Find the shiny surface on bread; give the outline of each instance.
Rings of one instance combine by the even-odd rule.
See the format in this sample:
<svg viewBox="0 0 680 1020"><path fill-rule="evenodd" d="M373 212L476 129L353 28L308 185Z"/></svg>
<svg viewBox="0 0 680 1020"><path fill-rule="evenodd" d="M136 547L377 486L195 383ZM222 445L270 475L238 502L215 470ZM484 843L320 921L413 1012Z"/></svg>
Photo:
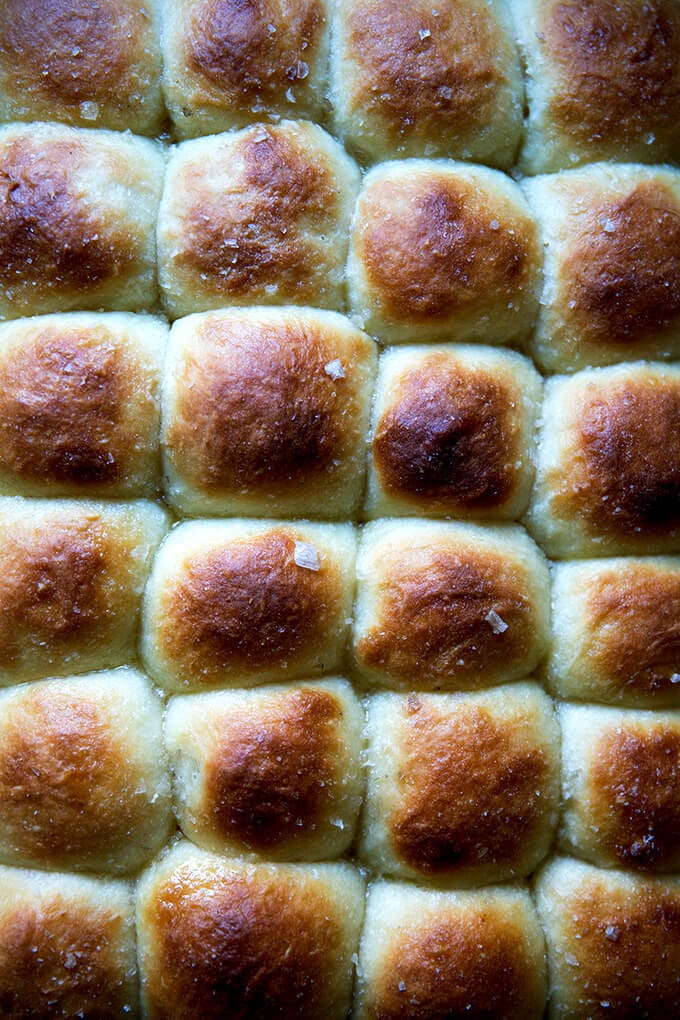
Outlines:
<svg viewBox="0 0 680 1020"><path fill-rule="evenodd" d="M22 0L4 0L0 10L0 116L2 120L59 120L78 126L129 129L141 134L158 134L162 119L160 84L161 61L154 1L142 5L136 0Z"/></svg>
<svg viewBox="0 0 680 1020"><path fill-rule="evenodd" d="M160 369L167 328L160 320L119 314L102 315L77 313L14 322L0 327L0 490L27 495L154 495L160 487L160 458L158 438L160 419Z"/></svg>
<svg viewBox="0 0 680 1020"><path fill-rule="evenodd" d="M402 523L378 522L365 527L357 561L359 600L355 614L354 651L358 670L372 682L407 690L475 689L528 675L543 655L547 633L548 570L537 548L519 528L483 529L477 526L408 520Z"/></svg>
<svg viewBox="0 0 680 1020"><path fill-rule="evenodd" d="M645 1017L649 1020L666 1020L680 1011L680 884L676 878L641 878L622 871L602 870L565 858L557 858L538 875L536 886L539 915L546 933L552 989L549 1017L553 1020L606 1020L610 1017Z"/></svg>
<svg viewBox="0 0 680 1020"><path fill-rule="evenodd" d="M536 289L541 258L535 225L518 187L507 177L490 169L447 162L415 160L391 162L373 169L366 177L355 208L350 245L348 279L352 309L366 328L390 341L445 339L455 341L475 340L510 342L530 328L537 308Z"/></svg>
<svg viewBox="0 0 680 1020"><path fill-rule="evenodd" d="M122 1017L138 1018L140 1014L137 988L133 898L130 886L123 882L0 867L0 998L3 1020L74 1020L78 1017L95 1017L99 1020L118 1020Z"/></svg>
<svg viewBox="0 0 680 1020"><path fill-rule="evenodd" d="M353 563L353 535L349 525L319 525L229 521L186 524L172 531L157 558L147 591L142 649L149 670L167 690L208 689L212 687L250 685L267 681L328 672L336 666L344 638L351 594L347 577ZM306 557L311 557L314 563L305 566Z"/></svg>
<svg viewBox="0 0 680 1020"><path fill-rule="evenodd" d="M553 575L553 642L546 668L548 680L553 693L564 698L608 702L643 708L680 707L680 561L674 558L621 558L592 562L583 561L558 565Z"/></svg>
<svg viewBox="0 0 680 1020"><path fill-rule="evenodd" d="M140 601L153 553L168 522L163 511L152 503L105 504L88 501L25 500L11 497L0 500L0 684L5 684L117 665L133 658Z"/></svg>
<svg viewBox="0 0 680 1020"><path fill-rule="evenodd" d="M230 513L239 509L273 516L301 512L323 517L349 516L357 511L362 489L369 409L377 357L375 343L338 315L305 309L243 310L220 311L174 324L170 359L166 366L163 440L171 501L183 511Z"/></svg>
<svg viewBox="0 0 680 1020"><path fill-rule="evenodd" d="M337 5L334 62L334 101L337 126L348 145L373 160L398 156L456 156L507 167L513 160L521 126L522 85L517 53L501 5L467 0L445 0L436 5L420 0L405 4L397 0L345 0Z"/></svg>
<svg viewBox="0 0 680 1020"><path fill-rule="evenodd" d="M0 318L79 308L111 307L122 311L149 308L155 301L155 249L153 236L164 163L161 148L151 141L106 131L96 132L49 124L32 125L10 125L0 128L0 285Z"/></svg>
<svg viewBox="0 0 680 1020"><path fill-rule="evenodd" d="M513 353L491 351L481 348L420 347L393 349L382 356L372 439L373 486L367 503L372 514L419 512L425 515L474 516L512 518L526 510L532 473L534 416L540 394L540 381L528 362Z"/></svg>
<svg viewBox="0 0 680 1020"><path fill-rule="evenodd" d="M15 687L0 694L0 856L5 862L45 868L123 873L137 870L165 842L170 832L169 780L161 736L162 707L142 675L127 669Z"/></svg>
<svg viewBox="0 0 680 1020"><path fill-rule="evenodd" d="M559 556L674 551L680 547L680 373L677 368L643 363L586 371L548 386L544 408L544 429L539 446L537 486L529 518L530 526L549 554Z"/></svg>
<svg viewBox="0 0 680 1020"><path fill-rule="evenodd" d="M376 870L412 879L466 886L521 877L534 870L550 849L556 824L559 798L559 733L550 701L537 686L523 684L474 695L377 695L368 701L369 765L368 797L359 855Z"/></svg>
<svg viewBox="0 0 680 1020"><path fill-rule="evenodd" d="M473 892L441 893L410 886L379 882L369 887L366 916L360 952L358 998L353 1020L441 1020L466 1016L512 1020L541 1020L547 996L543 936L528 892L521 888L493 888Z"/></svg>
<svg viewBox="0 0 680 1020"><path fill-rule="evenodd" d="M357 949L364 902L363 880L348 864L290 865L254 864L205 853L185 842L178 845L143 876L139 885L137 919L144 1005L150 1020L179 1016L184 1020L220 1020L226 1015L235 1020L269 1020L272 1016L313 1020L344 1020L351 1001L351 956Z"/></svg>
<svg viewBox="0 0 680 1020"><path fill-rule="evenodd" d="M304 121L285 121L277 125L259 126L181 144L169 162L159 220L159 275L165 306L172 317L226 304L289 303L336 307L342 306L342 277L347 245L346 234L359 171L335 140L318 126Z"/></svg>
<svg viewBox="0 0 680 1020"><path fill-rule="evenodd" d="M164 42L166 99L177 130L183 136L195 136L279 115L320 117L325 80L326 48L326 0L271 0L266 4L243 3L238 0L172 0L166 5Z"/></svg>
<svg viewBox="0 0 680 1020"><path fill-rule="evenodd" d="M276 860L331 859L346 851L351 843L363 792L363 778L360 756L363 745L363 712L347 682L328 680L316 683L172 699L165 720L165 737L175 777L175 794L180 825L191 840L212 850L239 853L251 851Z"/></svg>

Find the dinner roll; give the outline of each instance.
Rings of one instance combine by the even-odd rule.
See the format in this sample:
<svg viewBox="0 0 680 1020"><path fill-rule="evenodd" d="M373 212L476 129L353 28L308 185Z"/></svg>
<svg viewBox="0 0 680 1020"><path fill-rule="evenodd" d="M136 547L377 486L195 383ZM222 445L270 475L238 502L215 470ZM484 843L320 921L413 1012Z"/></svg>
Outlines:
<svg viewBox="0 0 680 1020"><path fill-rule="evenodd" d="M259 864L213 855L182 841L142 876L138 886L137 923L144 1015L151 1020L222 1020L226 1016L251 1020L300 1020L345 1020L350 1004L354 955L358 947L364 904L364 882L350 864L287 865Z"/></svg>
<svg viewBox="0 0 680 1020"><path fill-rule="evenodd" d="M436 347L418 346L389 349L381 356L373 416L369 484L366 511L368 517L416 514L441 517L514 519L526 510L533 478L536 419L542 394L541 380L529 361L516 353L481 347L444 345Z"/></svg>
<svg viewBox="0 0 680 1020"><path fill-rule="evenodd" d="M549 579L546 561L538 548L518 526L481 527L476 525L408 519L403 521L375 521L364 527L357 558L357 595L353 639L355 667L365 682L405 690L464 690L491 686L529 675L546 651L549 622Z"/></svg>
<svg viewBox="0 0 680 1020"><path fill-rule="evenodd" d="M187 522L172 530L158 552L146 592L141 650L149 672L164 689L173 692L199 691L219 687L240 687L330 673L338 668L343 654L353 595L355 538L352 526L241 520Z"/></svg>
<svg viewBox="0 0 680 1020"><path fill-rule="evenodd" d="M272 860L327 860L345 853L352 841L363 792L363 776L361 767L363 711L349 684L342 679L322 682L175 697L170 700L165 723L165 740L173 771L177 816L182 829L192 841L211 850L239 854L253 852Z"/></svg>
<svg viewBox="0 0 680 1020"><path fill-rule="evenodd" d="M607 1020L611 1017L643 1017L647 1020L667 1020L680 1012L680 880L673 878L644 878L622 871L603 870L566 858L557 858L540 873L536 886L538 912L546 935L549 963L551 994L548 1016L553 1020Z"/></svg>
<svg viewBox="0 0 680 1020"><path fill-rule="evenodd" d="M557 696L568 699L601 702L641 708L680 707L680 559L669 558L624 558L557 564L553 574L552 644L546 670L549 686Z"/></svg>
<svg viewBox="0 0 680 1020"><path fill-rule="evenodd" d="M465 886L504 881L531 873L549 851L556 826L559 803L559 732L549 697L537 685L524 683L475 694L420 695L378 694L368 698L368 790L359 848L361 859L376 871L419 881Z"/></svg>
<svg viewBox="0 0 680 1020"><path fill-rule="evenodd" d="M564 811L562 819L561 844L564 850L600 866L665 872L680 870L680 712L645 712L605 707L563 705L558 709L563 738L563 789Z"/></svg>
<svg viewBox="0 0 680 1020"><path fill-rule="evenodd" d="M0 319L76 309L140 310L152 307L156 301L154 232L163 174L164 156L158 143L124 134L102 131L88 131L51 124L11 125L0 127Z"/></svg>
<svg viewBox="0 0 680 1020"><path fill-rule="evenodd" d="M157 0L96 0L3 0L0 10L0 121L60 121L83 127L101 127L152 135L160 132L163 110L160 85L161 57L158 35Z"/></svg>
<svg viewBox="0 0 680 1020"><path fill-rule="evenodd" d="M680 367L637 363L580 372L569 378L557 377L546 385L542 430L538 450L536 485L526 523L550 557L558 558L672 552L680 550Z"/></svg>
<svg viewBox="0 0 680 1020"><path fill-rule="evenodd" d="M544 0L511 0L527 72L528 121L519 166L526 174L545 172L599 159L624 159L655 163L680 159L680 8L675 0Z"/></svg>
<svg viewBox="0 0 680 1020"><path fill-rule="evenodd" d="M162 741L162 705L144 676L134 670L124 666L118 670L22 685L0 692L0 857L5 863L44 868L124 873L136 870L159 850L168 837L171 823L170 787Z"/></svg>
<svg viewBox="0 0 680 1020"><path fill-rule="evenodd" d="M157 494L160 486L160 377L168 327L160 319L123 313L70 313L14 321L0 325L0 494L128 497Z"/></svg>
<svg viewBox="0 0 680 1020"><path fill-rule="evenodd" d="M292 116L316 120L323 119L326 103L328 43L327 0L269 0L265 3L244 3L240 0L166 0L164 8L164 68L163 89L176 132L182 138L217 132L269 117Z"/></svg>
<svg viewBox="0 0 680 1020"><path fill-rule="evenodd" d="M408 156L452 156L506 168L513 163L522 127L523 84L518 54L505 6L497 0L442 0L434 6L427 0L340 0L336 7L331 66L331 91L336 127L348 145L369 161Z"/></svg>
<svg viewBox="0 0 680 1020"><path fill-rule="evenodd" d="M63 1020L87 1017L108 1020L139 1017L133 901L131 888L125 882L63 874L39 872L0 866L0 1001L5 1020Z"/></svg>
<svg viewBox="0 0 680 1020"><path fill-rule="evenodd" d="M152 556L167 527L167 516L157 504L140 501L126 504L98 503L90 501L26 500L19 497L7 497L0 500L0 686L56 675L64 675L119 665L134 658L139 607Z"/></svg>
<svg viewBox="0 0 680 1020"><path fill-rule="evenodd" d="M184 514L250 514L270 517L303 514L319 518L347 518L355 515L363 492L368 422L377 360L375 343L336 313L293 308L271 309L229 309L187 317L174 323L165 369L163 443L168 499Z"/></svg>
<svg viewBox="0 0 680 1020"><path fill-rule="evenodd" d="M336 141L318 126L308 122L284 121L276 125L259 124L241 131L185 142L175 150L168 164L158 226L159 277L164 307L171 317L227 305L266 304L299 304L342 309L344 302L344 267L347 250L347 236L353 203L359 186L359 170Z"/></svg>
<svg viewBox="0 0 680 1020"><path fill-rule="evenodd" d="M377 882L369 888L359 959L357 1000L352 1020L439 1020L446 1017L501 1018L505 1020L542 1020L547 996L546 966L543 935L530 896L524 888L508 886L471 892L446 892L427 890L404 884Z"/></svg>
<svg viewBox="0 0 680 1020"><path fill-rule="evenodd" d="M522 340L531 328L537 309L542 252L533 218L518 185L499 171L446 161L402 160L375 167L366 177L354 212L347 273L351 307L357 320L364 328L389 342L446 340L457 341L509 342Z"/></svg>
<svg viewBox="0 0 680 1020"><path fill-rule="evenodd" d="M678 358L680 354L680 171L668 168L599 164L587 168L526 180L524 188L543 232L545 244L545 274L540 314L532 345L535 356L545 370L560 372L640 358Z"/></svg>

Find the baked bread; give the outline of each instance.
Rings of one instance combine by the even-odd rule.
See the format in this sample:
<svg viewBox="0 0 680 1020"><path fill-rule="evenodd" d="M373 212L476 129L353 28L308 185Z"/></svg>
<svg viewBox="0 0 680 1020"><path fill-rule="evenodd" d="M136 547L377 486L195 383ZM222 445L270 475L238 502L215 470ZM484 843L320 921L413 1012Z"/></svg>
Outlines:
<svg viewBox="0 0 680 1020"><path fill-rule="evenodd" d="M160 488L160 378L167 337L167 326L160 318L122 313L101 314L80 312L16 320L0 325L0 495L110 497L158 496Z"/></svg>
<svg viewBox="0 0 680 1020"><path fill-rule="evenodd" d="M335 312L292 308L231 309L187 317L174 323L164 371L162 439L167 499L183 516L245 514L266 517L303 515L317 518L344 519L356 516L363 494L368 424L377 359L375 343Z"/></svg>
<svg viewBox="0 0 680 1020"><path fill-rule="evenodd" d="M330 679L318 682L299 682L284 686L218 692L171 698L166 712L164 735L173 774L177 817L184 834L201 847L231 855L254 854L269 860L330 860L346 853L352 843L363 795L363 710L347 680Z"/></svg>
<svg viewBox="0 0 680 1020"><path fill-rule="evenodd" d="M528 360L513 352L483 347L441 345L388 348L381 356L373 406L368 489L364 513L369 518L410 515L498 520L518 519L526 510L534 475L536 424L542 398L542 381Z"/></svg>
<svg viewBox="0 0 680 1020"><path fill-rule="evenodd" d="M172 153L166 173L158 223L158 268L163 306L171 318L227 305L295 304L344 309L344 267L347 251L347 230L359 182L358 168L335 140L315 124L303 121L285 121L272 125L260 124L240 131L184 142Z"/></svg>
<svg viewBox="0 0 680 1020"><path fill-rule="evenodd" d="M352 958L357 951L364 906L364 882L357 870L347 863L307 865L253 863L206 852L181 841L140 877L137 895L137 933L144 1015L151 1020L174 1016L187 1020L220 1020L227 1015L250 1020L269 1020L273 1015L288 1020L344 1020L351 1002Z"/></svg>

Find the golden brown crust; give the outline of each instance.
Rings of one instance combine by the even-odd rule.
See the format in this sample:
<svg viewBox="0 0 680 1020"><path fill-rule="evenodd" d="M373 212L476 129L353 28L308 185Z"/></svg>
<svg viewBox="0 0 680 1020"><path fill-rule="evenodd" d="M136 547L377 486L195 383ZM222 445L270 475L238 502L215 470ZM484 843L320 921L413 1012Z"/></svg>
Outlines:
<svg viewBox="0 0 680 1020"><path fill-rule="evenodd" d="M308 61L317 53L325 23L325 10L319 0L299 0L294 4L288 0L272 5L255 4L250 0L205 0L192 6L184 42L187 64L190 69L231 97L233 102L248 107L260 103L270 106L279 104L289 88L309 73Z"/></svg>
<svg viewBox="0 0 680 1020"><path fill-rule="evenodd" d="M519 455L520 429L516 408L521 398L517 386L482 369L472 370L452 363L445 353L430 355L400 376L390 395L390 402L379 418L373 442L374 463L382 486L392 495L427 498L428 507L440 509L460 506L466 510L487 510L504 504L511 497L516 481L514 465Z"/></svg>
<svg viewBox="0 0 680 1020"><path fill-rule="evenodd" d="M537 993L536 960L527 943L525 932L516 918L481 905L476 909L460 910L452 917L443 912L441 919L428 919L422 926L406 925L390 939L389 951L382 954L379 980L370 988L366 1020L445 1020L469 1015L481 1018L502 1017L506 1020L526 1020L527 1016L533 1016Z"/></svg>
<svg viewBox="0 0 680 1020"><path fill-rule="evenodd" d="M336 619L343 599L343 581L339 566L328 557L322 558L319 570L304 569L295 562L296 533L292 528L271 528L264 534L236 540L223 549L209 552L193 560L163 599L163 617L159 624L159 643L173 661L173 667L183 682L213 682L242 671L261 672L286 664L292 668L297 660L308 655L310 648L325 643L329 628Z"/></svg>
<svg viewBox="0 0 680 1020"><path fill-rule="evenodd" d="M642 695L661 695L670 693L677 686L680 662L680 575L641 563L627 565L625 570L615 569L603 573L589 582L583 593L586 609L585 651L588 658L614 693L623 690Z"/></svg>
<svg viewBox="0 0 680 1020"><path fill-rule="evenodd" d="M4 1020L31 1020L46 1017L54 1018L91 1017L100 1020L119 1020L120 1016L134 1015L135 1006L128 969L133 965L134 952L124 951L123 943L132 937L126 933L130 923L115 907L83 898L83 902L73 901L65 895L41 893L33 902L22 901L0 917L0 1007Z"/></svg>
<svg viewBox="0 0 680 1020"><path fill-rule="evenodd" d="M536 613L529 594L527 574L515 562L498 551L488 550L456 549L454 544L402 548L382 557L381 594L375 622L357 642L357 655L363 666L385 672L396 684L413 686L414 682L440 687L454 676L459 687L473 685L483 678L490 683L500 673L529 656L535 639ZM494 613L506 628L493 627Z"/></svg>
<svg viewBox="0 0 680 1020"><path fill-rule="evenodd" d="M309 1017L319 1020L329 1015L329 989L338 979L338 959L344 948L343 922L337 905L321 878L302 880L296 876L264 868L257 870L225 865L204 874L201 869L182 864L156 886L153 898L145 907L142 920L154 933L154 957L146 961L146 997L149 1018L159 1020L170 1015L220 1020L227 1014L234 1020L269 1020L274 1015L283 1018Z"/></svg>
<svg viewBox="0 0 680 1020"><path fill-rule="evenodd" d="M494 865L512 872L544 824L545 794L554 782L554 765L534 735L494 718L489 710L474 704L460 704L455 713L443 712L412 694L404 707L403 754L399 770L403 785L401 810L394 812L388 822L391 842L398 858L425 875L435 876L481 865Z"/></svg>
<svg viewBox="0 0 680 1020"><path fill-rule="evenodd" d="M313 305L320 285L314 245L304 234L309 229L323 231L338 213L338 188L328 163L312 157L282 129L259 127L243 132L229 157L242 164L237 187L226 195L201 182L193 162L180 174L175 186L177 193L191 196L183 220L183 247L174 260L177 269L203 280L209 278L211 288L225 297L240 301L268 285L276 285L280 298Z"/></svg>
<svg viewBox="0 0 680 1020"><path fill-rule="evenodd" d="M499 53L507 58L508 43L491 13L481 6L471 10L469 3L450 0L434 9L431 3L421 2L404 5L398 0L356 0L349 4L345 30L347 39L345 56L356 78L351 87L350 105L364 116L376 118L393 148L404 138L420 137L436 139L445 132L455 138L472 135L475 129L486 125L494 113L497 93L507 82L500 68Z"/></svg>
<svg viewBox="0 0 680 1020"><path fill-rule="evenodd" d="M124 479L140 445L140 437L121 427L127 405L133 398L139 404L143 398L139 383L143 368L129 349L124 350L107 329L89 326L84 328L64 326L48 327L7 354L0 354L0 465L21 481L87 486L114 486ZM152 414L153 396L147 392L147 415Z"/></svg>
<svg viewBox="0 0 680 1020"><path fill-rule="evenodd" d="M15 700L6 713L0 750L0 801L3 817L2 826L12 856L55 868L97 864L142 829L150 804L146 796L134 795L139 774L132 770L129 743L113 732L105 703L84 697L77 691L39 685Z"/></svg>
<svg viewBox="0 0 680 1020"><path fill-rule="evenodd" d="M361 200L361 215L355 235L356 253L362 265L373 300L387 318L411 324L445 321L457 313L469 313L493 294L495 306L512 306L520 292L531 285L536 256L536 229L532 219L520 207L490 213L487 196L480 195L479 185L458 176L431 171L426 174L395 176L375 182L365 188Z"/></svg>
<svg viewBox="0 0 680 1020"><path fill-rule="evenodd" d="M606 149L612 146L643 142L649 136L653 143L656 134L670 141L676 132L680 109L680 10L674 0L654 0L643 4L633 0L563 0L549 6L539 28L539 39L545 38L548 58L558 74L556 93L549 104L549 115L557 130L579 141Z"/></svg>
<svg viewBox="0 0 680 1020"><path fill-rule="evenodd" d="M634 539L642 535L652 539L680 527L680 386L674 377L631 377L593 386L591 391L586 390L575 425L573 450L568 477L560 478L554 500L554 510L561 519L580 518L591 533Z"/></svg>
<svg viewBox="0 0 680 1020"><path fill-rule="evenodd" d="M589 873L564 896L560 920L564 930L560 945L567 960L566 971L569 979L563 999L578 1012L563 1009L555 1015L587 1017L602 1020L612 1016L630 1018L644 1016L652 1020L666 1020L680 1009L680 988L677 978L680 971L680 898L676 890L641 883L636 889L619 887L590 868Z"/></svg>
<svg viewBox="0 0 680 1020"><path fill-rule="evenodd" d="M70 133L62 140L42 138L38 141L26 136L17 137L0 149L0 283L17 295L18 303L31 301L31 288L38 288L40 294L78 292L86 296L100 285L128 271L139 255L134 239L109 216L97 212L91 203L84 201L73 180L74 171L80 170L89 141Z"/></svg>
<svg viewBox="0 0 680 1020"><path fill-rule="evenodd" d="M164 440L194 485L207 492L290 494L302 484L313 486L356 448L363 411L361 396L356 387L334 380L324 368L334 358L332 336L325 338L323 325L305 320L261 322L239 318L208 320L197 330L200 357L190 353L179 368L177 406ZM365 354L358 339L346 354L348 362Z"/></svg>
<svg viewBox="0 0 680 1020"><path fill-rule="evenodd" d="M55 118L83 124L115 120L118 127L148 128L157 117L157 99L150 96L160 71L160 57L150 14L134 0L59 0L7 0L0 8L0 56L10 111L25 117L26 106L36 108L45 119L49 110Z"/></svg>
<svg viewBox="0 0 680 1020"><path fill-rule="evenodd" d="M676 726L669 726L659 722L658 726L642 729L633 725L616 727L603 733L594 746L587 778L588 813L599 829L597 839L607 856L624 868L666 870L677 866L680 828L680 734Z"/></svg>
<svg viewBox="0 0 680 1020"><path fill-rule="evenodd" d="M265 718L241 716L237 724L211 752L207 760L205 790L199 812L207 815L210 828L226 839L236 841L250 850L264 853L295 837L302 829L310 831L328 814L335 796L336 763L340 748L337 727L343 716L342 706L332 692L309 689L293 690Z"/></svg>
<svg viewBox="0 0 680 1020"><path fill-rule="evenodd" d="M562 282L559 302L582 338L595 343L625 346L651 339L680 321L680 204L669 188L659 181L640 182L624 197L597 202L593 211L578 217L578 229L560 271Z"/></svg>

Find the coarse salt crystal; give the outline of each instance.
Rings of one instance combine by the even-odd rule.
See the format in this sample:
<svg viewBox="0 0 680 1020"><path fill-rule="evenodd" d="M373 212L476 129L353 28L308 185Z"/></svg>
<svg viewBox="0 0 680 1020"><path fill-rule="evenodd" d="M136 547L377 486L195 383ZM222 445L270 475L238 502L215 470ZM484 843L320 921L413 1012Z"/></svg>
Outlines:
<svg viewBox="0 0 680 1020"><path fill-rule="evenodd" d="M335 380L345 378L345 372L342 363L339 359L335 359L328 362L324 367L324 371L331 379Z"/></svg>
<svg viewBox="0 0 680 1020"><path fill-rule="evenodd" d="M320 567L318 552L316 548L310 543L299 541L295 541L294 552L294 562L302 568L314 571L319 571Z"/></svg>
<svg viewBox="0 0 680 1020"><path fill-rule="evenodd" d="M485 620L491 627L492 631L496 634L500 634L504 632L508 629L508 624L494 610L490 610L488 614L486 615Z"/></svg>

